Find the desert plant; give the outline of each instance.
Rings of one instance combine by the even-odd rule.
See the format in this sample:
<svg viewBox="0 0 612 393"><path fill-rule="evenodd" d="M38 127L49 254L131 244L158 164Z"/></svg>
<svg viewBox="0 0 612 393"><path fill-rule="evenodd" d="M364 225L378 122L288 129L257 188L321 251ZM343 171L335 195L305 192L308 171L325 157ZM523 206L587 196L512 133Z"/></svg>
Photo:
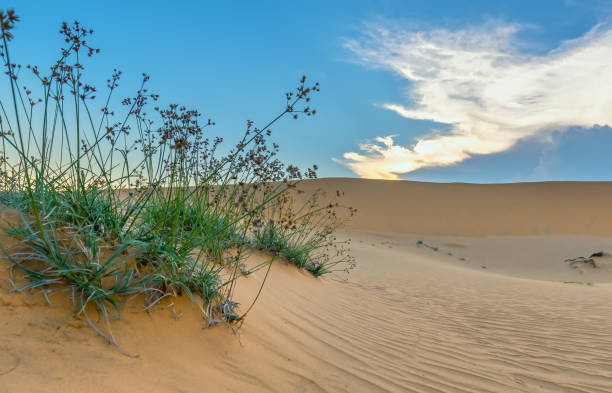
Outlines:
<svg viewBox="0 0 612 393"><path fill-rule="evenodd" d="M296 200L298 195L304 192L294 187L263 208L253 227L252 242L256 248L268 251L283 258L288 262L306 270L317 276L340 270L346 272L355 266L354 259L347 252L347 247L350 241L338 241L333 232L339 227L357 211L353 208L340 205L338 201L324 202L325 195L322 190L318 190L301 203ZM341 196L341 192L337 190L336 199ZM339 210L343 210L345 214L339 214Z"/></svg>
<svg viewBox="0 0 612 393"><path fill-rule="evenodd" d="M286 166L277 159L278 146L267 142L271 126L285 116L313 115L317 112L309 107L310 95L319 90L318 82L308 87L304 76L295 91L286 94L286 103L280 113L261 129L249 121L243 137L229 153L221 155L216 151L223 139L207 139L205 129L215 124L210 120L200 122L200 112L177 105L147 110L159 97L147 89L148 75L144 74L137 93L120 101L123 109L117 110L111 108L122 73L116 70L109 77L104 98L97 98L98 90L86 82L84 63L100 51L89 44L93 32L78 23L63 23L60 32L65 43L56 62L46 72L35 66L22 67L11 60L9 46L18 16L12 10L0 13L1 41L0 50L10 94L7 101L0 100L0 135L2 142L0 177L2 203L15 209L19 218L5 231L18 241L13 248L3 248L11 263L12 281L15 290L38 289L45 295L51 291L69 290L77 310L97 332L117 346L110 327L110 313L120 311L122 302L143 294L147 310L167 297L186 294L198 305L209 323L226 322L231 324L242 319L232 299L241 260L250 245L249 239L258 217L292 188L292 182L303 177L295 166ZM39 84L40 98L24 84L23 68L31 70L30 79ZM88 313L95 310L104 317L105 329L94 323ZM328 270L329 264L318 266L302 263L317 275ZM319 243L302 251L311 255ZM304 214L297 219L313 225ZM314 177L314 170L308 169L305 177ZM100 112L93 110L94 104L101 102Z"/></svg>

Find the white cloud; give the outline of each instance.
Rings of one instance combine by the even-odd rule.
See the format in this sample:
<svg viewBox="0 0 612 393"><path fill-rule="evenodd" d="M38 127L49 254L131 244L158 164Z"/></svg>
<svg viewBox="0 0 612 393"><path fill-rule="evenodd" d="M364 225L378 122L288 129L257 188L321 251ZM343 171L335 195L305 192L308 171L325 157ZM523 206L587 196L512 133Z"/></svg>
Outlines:
<svg viewBox="0 0 612 393"><path fill-rule="evenodd" d="M521 26L513 25L490 25L456 31L434 30L423 32L392 31L378 26L369 26L361 40L346 41L345 45L366 64L391 70L412 82L409 98L413 105L407 106L396 103L387 103L382 106L408 119L420 119L451 125L448 132L418 138L413 146L400 146L395 144L393 136L376 137L374 141L359 145L360 152L345 153L342 162L361 177L397 179L399 174L411 172L420 168L457 164L475 154L489 154L501 152L510 148L519 140L529 137L546 136L553 130L564 130L571 126L590 127L597 125L612 125L612 30L598 25L580 38L563 42L558 48L542 55L535 55L521 52L521 43L515 37Z"/></svg>

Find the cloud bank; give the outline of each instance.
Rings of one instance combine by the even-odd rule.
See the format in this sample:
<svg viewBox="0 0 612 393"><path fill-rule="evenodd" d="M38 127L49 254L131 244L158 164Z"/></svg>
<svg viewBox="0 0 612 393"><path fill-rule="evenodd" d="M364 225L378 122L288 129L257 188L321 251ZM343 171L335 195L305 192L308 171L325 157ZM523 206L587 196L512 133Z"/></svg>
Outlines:
<svg viewBox="0 0 612 393"><path fill-rule="evenodd" d="M347 152L340 161L362 178L397 179L399 174L407 173L423 168L457 164L475 154L492 154L508 150L519 140L530 137L546 137L553 130L562 131L572 126L589 128L598 125L612 125L612 29L596 26L580 38L563 42L555 49L544 54L535 55L521 51L522 43L515 37L521 26L497 24L455 31L441 30L414 32L387 29L370 25L360 40L347 40L344 45L357 55L360 61L372 66L391 70L410 81L409 107L398 103L385 103L383 107L409 119L427 120L448 125L449 130L419 137L412 146L395 145L394 135L380 136L359 146L360 152Z"/></svg>

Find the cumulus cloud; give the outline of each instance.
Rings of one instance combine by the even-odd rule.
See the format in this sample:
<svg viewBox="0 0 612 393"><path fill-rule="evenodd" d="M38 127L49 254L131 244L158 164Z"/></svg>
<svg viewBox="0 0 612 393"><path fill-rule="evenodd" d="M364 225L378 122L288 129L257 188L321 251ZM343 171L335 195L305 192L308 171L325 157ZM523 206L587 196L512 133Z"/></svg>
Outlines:
<svg viewBox="0 0 612 393"><path fill-rule="evenodd" d="M612 125L612 29L596 26L581 37L563 42L555 49L543 54L528 53L523 50L524 46L517 38L518 25L490 25L454 31L440 29L420 32L392 30L370 25L360 40L347 40L344 45L357 55L359 60L369 65L391 70L412 82L407 100L412 104L384 103L383 107L409 119L427 120L447 125L448 130L419 137L412 146L396 145L394 135L380 136L359 146L360 152L346 152L341 161L361 177L391 179L397 179L399 174L411 172L421 168L456 164L476 154L492 154L507 150L521 139L549 135L552 130L562 131L573 125L588 128L598 125Z"/></svg>

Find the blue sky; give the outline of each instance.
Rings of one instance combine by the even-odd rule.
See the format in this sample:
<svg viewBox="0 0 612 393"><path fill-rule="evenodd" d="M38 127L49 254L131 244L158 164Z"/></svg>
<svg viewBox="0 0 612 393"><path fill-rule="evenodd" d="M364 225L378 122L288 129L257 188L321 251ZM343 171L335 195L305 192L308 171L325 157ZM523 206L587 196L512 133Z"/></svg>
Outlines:
<svg viewBox="0 0 612 393"><path fill-rule="evenodd" d="M21 18L13 45L14 58L23 63L49 65L61 43L57 31L62 20L78 20L96 31L92 44L103 51L89 67L91 79L101 87L115 67L123 71L122 88L125 96L135 89L142 71L151 74L151 87L166 103L175 102L196 108L217 122L209 131L231 140L240 136L247 118L262 124L282 109L284 92L292 88L302 74L321 83L321 91L313 100L318 116L298 121L284 120L272 130L274 139L281 145L281 159L303 166L318 164L321 177L357 176L437 181L498 182L549 180L612 180L612 129L612 95L602 91L592 91L612 78L605 60L612 47L608 26L612 11L612 1L361 1L312 1L300 3L285 1L237 2L17 1L9 1L5 8L15 8Z"/></svg>

